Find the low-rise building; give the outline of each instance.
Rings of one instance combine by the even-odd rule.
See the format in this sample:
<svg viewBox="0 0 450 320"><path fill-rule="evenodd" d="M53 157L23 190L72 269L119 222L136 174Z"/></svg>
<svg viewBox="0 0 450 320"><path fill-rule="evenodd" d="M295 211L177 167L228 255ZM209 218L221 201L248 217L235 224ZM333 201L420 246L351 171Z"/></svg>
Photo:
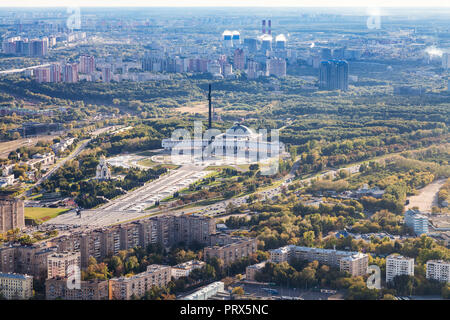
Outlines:
<svg viewBox="0 0 450 320"><path fill-rule="evenodd" d="M72 145L75 140L75 138L67 138L69 139L64 139L59 142L58 142L51 146L51 148L55 154L60 154L66 150L70 145Z"/></svg>
<svg viewBox="0 0 450 320"><path fill-rule="evenodd" d="M51 153L39 154L40 153L33 155L31 160L27 161L27 165L31 167L32 169L36 169L37 164L44 165L44 166L53 164L55 161L55 155Z"/></svg>
<svg viewBox="0 0 450 320"><path fill-rule="evenodd" d="M217 293L224 292L224 283L220 281L218 281L210 284L198 290L183 298L182 300L206 300L211 297L217 294Z"/></svg>
<svg viewBox="0 0 450 320"><path fill-rule="evenodd" d="M390 254L386 259L386 282L390 282L397 276L401 275L405 275L414 276L414 259L412 258L405 257L401 255L397 254Z"/></svg>
<svg viewBox="0 0 450 320"><path fill-rule="evenodd" d="M427 262L426 267L426 275L427 279L431 279L440 281L450 283L450 263L449 261L437 260L431 260Z"/></svg>
<svg viewBox="0 0 450 320"><path fill-rule="evenodd" d="M14 184L15 179L13 174L9 175L0 177L0 187L2 187L9 186Z"/></svg>
<svg viewBox="0 0 450 320"><path fill-rule="evenodd" d="M203 268L206 264L205 262L197 260L191 260L171 267L172 271L172 277L176 279L180 278L181 277L187 277L194 270Z"/></svg>
<svg viewBox="0 0 450 320"><path fill-rule="evenodd" d="M373 187L374 188L369 188L368 185L365 185L353 192L354 197L359 198L366 196L375 197L373 198L381 199L385 192L386 191L382 190L377 186Z"/></svg>
<svg viewBox="0 0 450 320"><path fill-rule="evenodd" d="M148 266L146 271L129 277L114 278L110 280L110 291L109 298L115 300L129 300L133 297L139 298L144 296L146 292L150 290L153 286L160 287L165 287L171 280L171 266L153 264Z"/></svg>
<svg viewBox="0 0 450 320"><path fill-rule="evenodd" d="M28 275L23 274L7 273L0 273L0 295L9 300L30 299L33 294L33 277Z"/></svg>
<svg viewBox="0 0 450 320"><path fill-rule="evenodd" d="M246 267L246 280L251 281L255 281L255 275L262 270L265 266L267 262L268 261L264 261L262 262L257 264L251 265Z"/></svg>

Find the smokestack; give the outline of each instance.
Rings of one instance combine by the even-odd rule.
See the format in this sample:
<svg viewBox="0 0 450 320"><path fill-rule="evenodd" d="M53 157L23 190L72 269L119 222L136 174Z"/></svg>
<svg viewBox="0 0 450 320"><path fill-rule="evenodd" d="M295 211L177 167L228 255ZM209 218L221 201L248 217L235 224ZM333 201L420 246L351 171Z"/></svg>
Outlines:
<svg viewBox="0 0 450 320"><path fill-rule="evenodd" d="M211 84L209 84L209 91L208 95L209 107L209 119L208 128L211 129L212 127L212 110L211 93Z"/></svg>
<svg viewBox="0 0 450 320"><path fill-rule="evenodd" d="M262 34L265 34L266 32L265 26L266 24L266 20L262 20Z"/></svg>
<svg viewBox="0 0 450 320"><path fill-rule="evenodd" d="M268 20L268 34L272 35L271 34L271 20Z"/></svg>

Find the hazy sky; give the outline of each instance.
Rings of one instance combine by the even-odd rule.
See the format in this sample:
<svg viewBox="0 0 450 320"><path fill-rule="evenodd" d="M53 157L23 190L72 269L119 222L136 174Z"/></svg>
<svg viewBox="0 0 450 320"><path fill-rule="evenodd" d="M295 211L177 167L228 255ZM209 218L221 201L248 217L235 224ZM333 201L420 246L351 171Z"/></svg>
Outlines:
<svg viewBox="0 0 450 320"><path fill-rule="evenodd" d="M82 7L93 6L105 7L118 6L157 6L161 7L176 6L216 6L220 7L237 6L250 6L261 7L265 6L284 7L292 7L296 6L305 7L347 7L351 6L358 7L374 6L381 7L450 7L450 0L0 0L0 6L7 7L35 7L39 6L52 7L78 6Z"/></svg>

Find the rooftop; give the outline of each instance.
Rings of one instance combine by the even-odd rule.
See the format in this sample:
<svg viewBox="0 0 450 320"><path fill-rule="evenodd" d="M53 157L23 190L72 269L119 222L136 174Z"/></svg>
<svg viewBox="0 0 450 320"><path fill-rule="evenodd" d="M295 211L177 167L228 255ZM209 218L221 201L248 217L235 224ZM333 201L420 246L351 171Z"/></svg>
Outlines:
<svg viewBox="0 0 450 320"><path fill-rule="evenodd" d="M32 276L23 274L9 273L0 273L0 278L4 278L21 279L28 279L33 278Z"/></svg>

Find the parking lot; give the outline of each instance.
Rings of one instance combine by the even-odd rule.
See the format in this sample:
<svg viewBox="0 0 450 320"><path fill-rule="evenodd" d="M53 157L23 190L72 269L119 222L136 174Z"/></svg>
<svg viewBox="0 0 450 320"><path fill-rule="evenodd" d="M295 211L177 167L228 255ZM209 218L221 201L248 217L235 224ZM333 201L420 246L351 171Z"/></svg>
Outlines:
<svg viewBox="0 0 450 320"><path fill-rule="evenodd" d="M246 294L252 295L256 297L263 297L267 298L280 299L309 300L327 300L336 293L332 291L327 293L319 290L308 289L308 290L297 288L285 288L277 286L271 286L267 284L248 283L242 282L235 285L242 287Z"/></svg>

